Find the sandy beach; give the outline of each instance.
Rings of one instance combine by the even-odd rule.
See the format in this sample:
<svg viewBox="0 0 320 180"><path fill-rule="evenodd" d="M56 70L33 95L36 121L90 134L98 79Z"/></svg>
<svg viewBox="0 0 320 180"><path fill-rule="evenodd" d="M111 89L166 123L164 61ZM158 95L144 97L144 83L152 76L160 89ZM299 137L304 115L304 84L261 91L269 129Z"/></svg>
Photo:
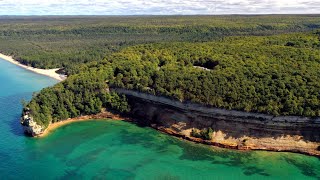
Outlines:
<svg viewBox="0 0 320 180"><path fill-rule="evenodd" d="M48 126L47 129L45 129L43 133L35 137L40 138L45 137L58 128L69 124L83 121L90 121L94 119L67 119L69 120L64 120L59 122L53 123Z"/></svg>
<svg viewBox="0 0 320 180"><path fill-rule="evenodd" d="M120 115L114 114L110 112L105 111L94 115L87 115L74 118L70 118L65 120L49 124L49 125L44 131L44 132L37 136L35 137L40 138L45 137L53 131L60 127L73 123L85 121L100 120L123 120L130 121L130 119L125 117L121 117Z"/></svg>
<svg viewBox="0 0 320 180"><path fill-rule="evenodd" d="M22 64L17 61L10 56L5 55L0 53L0 59L2 59L12 63L30 71L43 75L53 78L57 80L62 81L66 79L66 77L55 72L60 69L59 68L53 69L43 69L35 68L28 66Z"/></svg>

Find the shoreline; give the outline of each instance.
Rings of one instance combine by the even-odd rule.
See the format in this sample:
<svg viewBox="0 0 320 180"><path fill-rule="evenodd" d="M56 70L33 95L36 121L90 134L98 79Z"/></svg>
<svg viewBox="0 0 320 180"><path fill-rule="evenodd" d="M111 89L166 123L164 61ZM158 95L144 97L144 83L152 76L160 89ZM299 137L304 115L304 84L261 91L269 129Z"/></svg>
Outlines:
<svg viewBox="0 0 320 180"><path fill-rule="evenodd" d="M8 56L4 54L0 53L0 59L2 59L16 65L25 69L33 72L39 74L52 78L53 78L59 81L62 81L66 79L66 76L56 73L56 71L60 69L61 68L49 69L42 69L36 68L22 64L16 60L11 56Z"/></svg>
<svg viewBox="0 0 320 180"><path fill-rule="evenodd" d="M33 137L40 138L41 138L45 137L57 129L63 126L74 123L87 121L100 120L117 120L126 121L130 121L130 119L125 117L121 117L120 115L116 115L110 112L104 112L94 115L90 115L82 116L74 118L69 118L65 120L49 124L47 128L39 135Z"/></svg>
<svg viewBox="0 0 320 180"><path fill-rule="evenodd" d="M315 145L312 143L310 144L306 142L302 142L307 146L303 148L296 146L285 146L279 145L275 146L268 144L262 145L247 144L249 145L239 145L227 140L223 142L218 142L211 140L204 140L200 138L192 137L188 135L181 133L175 131L174 129L156 125L157 124L151 124L149 127L154 129L161 133L163 133L181 140L207 145L212 147L216 147L234 150L243 151L259 151L282 152L286 152L302 154L316 157L320 157L320 152L314 148L308 147ZM119 121L125 121L131 123L137 123L134 118L126 117L106 111L105 111L95 115L89 115L72 118L50 124L40 135L34 136L36 138L43 138L47 136L54 131L59 128L66 125L79 122L99 120L104 121L112 120ZM291 138L279 139L267 138L263 141L271 142L279 144L290 141ZM296 142L293 144L297 145Z"/></svg>
<svg viewBox="0 0 320 180"><path fill-rule="evenodd" d="M241 146L233 143L232 141L216 142L212 140L205 140L176 132L174 129L170 128L166 128L161 126L151 125L152 128L158 131L183 140L206 145L213 147L218 147L232 150L243 151L259 151L280 152L287 152L301 154L310 156L319 157L320 159L320 151L315 149L297 147L293 146L284 146L280 145L276 146L266 145L262 146L251 144L245 145L241 145ZM288 139L283 141L280 137L280 139L266 138L268 142L272 142L273 141L280 144L286 141L288 141ZM304 142L302 143L309 144L305 142Z"/></svg>

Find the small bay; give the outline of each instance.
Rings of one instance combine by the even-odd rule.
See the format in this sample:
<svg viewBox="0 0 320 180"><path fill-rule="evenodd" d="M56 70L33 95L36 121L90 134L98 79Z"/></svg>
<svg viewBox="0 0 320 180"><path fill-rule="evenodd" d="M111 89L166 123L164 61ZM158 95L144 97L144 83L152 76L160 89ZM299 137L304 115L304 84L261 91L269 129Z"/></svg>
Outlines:
<svg viewBox="0 0 320 180"><path fill-rule="evenodd" d="M39 91L43 88L54 85L57 81L47 77L30 72L6 61L0 60L0 139L0 174L2 179L126 179L320 179L320 162L319 158L299 154L258 151L238 151L211 147L181 140L158 132L150 128L140 127L127 122L108 120L97 120L70 124L59 128L49 135L43 138L32 138L24 136L19 121L22 108L21 99L30 100L33 93Z"/></svg>

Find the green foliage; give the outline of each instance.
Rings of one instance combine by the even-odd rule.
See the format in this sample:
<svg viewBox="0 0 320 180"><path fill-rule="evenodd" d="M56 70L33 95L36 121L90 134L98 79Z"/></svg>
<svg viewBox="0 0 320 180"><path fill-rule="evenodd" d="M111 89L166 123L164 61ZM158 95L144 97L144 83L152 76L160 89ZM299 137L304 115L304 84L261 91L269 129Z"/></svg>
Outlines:
<svg viewBox="0 0 320 180"><path fill-rule="evenodd" d="M62 21L52 18L37 19L43 23L43 27L36 24L31 29L29 24L22 25L16 22L6 22L0 29L0 37L7 40L0 42L0 49L5 48L2 43L7 43L10 51L18 57L34 55L20 60L37 67L44 67L63 66L68 73L72 74L67 80L52 87L44 89L33 97L32 101L28 105L35 120L44 125L72 117L100 112L101 108L111 108L123 112L130 112L130 107L125 97L108 91L108 87L118 87L168 97L179 101L200 103L212 107L266 113L276 115L296 115L313 117L320 116L320 55L320 38L319 31L298 33L287 33L298 31L307 31L318 27L318 16L201 16L181 17L174 17L131 17L127 19L98 17L88 24L83 24L86 18L75 17L64 19L68 23L61 25ZM41 51L32 45L28 48L31 42L41 46ZM8 32L4 29L16 27L17 31ZM12 52L13 47L18 41L22 43ZM28 18L23 20L15 19L14 21L28 22ZM252 36L268 34L277 34L268 36ZM42 52L49 53L40 58ZM105 46L90 43L104 43ZM116 42L114 46L109 46L111 42ZM44 57L52 57L52 61L48 60ZM154 41L159 43L145 43ZM122 38L127 39L125 44ZM135 44L141 45L127 46ZM12 41L8 42L11 37Z"/></svg>
<svg viewBox="0 0 320 180"><path fill-rule="evenodd" d="M29 104L27 105L30 109L35 121L46 126L51 122L55 122L66 119L80 116L81 115L96 114L100 112L102 108L107 108L114 109L120 112L128 112L130 108L125 97L114 93L108 93L108 87L105 81L105 75L92 69L91 71L69 77L67 80L52 87L43 89L39 94L35 95Z"/></svg>
<svg viewBox="0 0 320 180"><path fill-rule="evenodd" d="M68 74L74 74L79 72L76 65L84 63L102 60L105 56L125 47L133 45L155 42L205 42L220 39L226 36L245 35L267 35L283 33L308 31L319 28L319 15L313 15L312 16L304 15L297 16L291 15L266 15L264 16L155 16L133 16L129 17L113 16L95 16L45 17L4 17L0 18L0 51L6 54L12 55L23 64L41 68L64 68ZM293 42L296 47L301 45ZM163 58L167 58L164 54Z"/></svg>
<svg viewBox="0 0 320 180"><path fill-rule="evenodd" d="M318 47L319 41L317 34L307 33L292 34L258 37L254 36L240 37L229 37L221 41L205 43L165 43L141 45L126 48L106 58L99 63L95 62L79 66L81 73L71 76L65 81L51 88L47 88L36 94L28 106L31 110L35 119L45 125L49 123L81 115L98 113L103 107L117 110L121 112L129 112L130 108L125 97L114 93L107 93L108 86L124 88L172 98L181 101L189 101L203 104L214 107L266 113L276 115L320 116L320 100L320 75L318 71L320 67L320 51ZM209 70L196 67L194 65L202 66L216 61L213 68ZM295 46L287 46L287 43L293 40L305 45Z"/></svg>
<svg viewBox="0 0 320 180"><path fill-rule="evenodd" d="M213 131L212 128L207 128L200 130L201 131L194 129L193 128L190 134L192 137L200 138L204 140L211 140L212 138Z"/></svg>
<svg viewBox="0 0 320 180"><path fill-rule="evenodd" d="M113 68L113 78L109 80L109 85L173 98L182 101L190 101L220 108L242 110L253 112L261 112L276 115L286 115L319 116L320 103L319 90L320 75L318 71L320 67L320 52L318 35L310 33L291 34L259 37L255 36L237 37L228 37L221 41L206 43L165 43L141 45L126 48L104 60L105 65ZM296 48L285 44L293 40L300 43ZM207 65L214 65L209 70ZM208 69L197 68L201 66Z"/></svg>
<svg viewBox="0 0 320 180"><path fill-rule="evenodd" d="M25 108L27 107L28 103L29 102L24 99L22 99L21 102L22 107Z"/></svg>

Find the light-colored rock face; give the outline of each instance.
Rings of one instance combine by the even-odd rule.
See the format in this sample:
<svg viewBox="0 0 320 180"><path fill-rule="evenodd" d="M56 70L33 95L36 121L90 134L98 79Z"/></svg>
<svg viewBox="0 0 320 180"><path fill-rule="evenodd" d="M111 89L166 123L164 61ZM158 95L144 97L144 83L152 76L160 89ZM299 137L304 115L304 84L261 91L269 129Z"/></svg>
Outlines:
<svg viewBox="0 0 320 180"><path fill-rule="evenodd" d="M21 123L23 127L24 131L27 135L33 136L37 136L43 133L44 129L44 128L36 123L30 115L28 111L24 112L23 113L23 114L21 118Z"/></svg>
<svg viewBox="0 0 320 180"><path fill-rule="evenodd" d="M189 103L183 103L166 98L138 92L122 89L110 89L112 90L125 95L129 98L132 109L132 114L133 114L139 117L144 117L146 123L153 123L169 127L173 124L179 122L186 122L186 128L193 128L191 127L201 128L210 127L215 130L221 130L234 137L242 136L243 134L248 135L252 135L260 137L271 137L287 135L298 135L302 136L307 140L320 142L320 124L317 118L311 119L313 118L294 116L275 116L258 113L251 113L232 110L227 110L215 108L211 108L197 104Z"/></svg>
<svg viewBox="0 0 320 180"><path fill-rule="evenodd" d="M142 124L169 130L184 137L190 137L190 133L192 129L212 128L214 132L212 136L212 142L240 149L262 149L301 152L305 152L309 150L314 151L320 146L320 122L310 118L294 116L283 116L275 117L270 115L255 113L250 113L238 111L232 111L215 108L209 108L198 104L186 103L175 101L163 97L159 97L143 93L120 89L111 89L114 91L127 95L132 110L131 112L138 122ZM320 151L313 153L314 154L319 153L320 156ZM302 149L307 149L306 151Z"/></svg>
<svg viewBox="0 0 320 180"><path fill-rule="evenodd" d="M243 149L261 149L279 151L289 151L305 153L320 156L320 118L311 118L292 116L281 116L277 117L270 115L256 113L252 113L214 108L210 108L197 104L187 103L183 103L165 98L123 89L109 89L112 91L127 95L131 109L131 115L136 118L141 125L151 126L160 130L164 130L168 133L174 135L199 142L204 142L190 137L190 133L192 129L212 128L213 132L211 140L203 143L225 147ZM42 134L45 129L34 121L27 110L21 116L21 122L27 135L36 136Z"/></svg>

